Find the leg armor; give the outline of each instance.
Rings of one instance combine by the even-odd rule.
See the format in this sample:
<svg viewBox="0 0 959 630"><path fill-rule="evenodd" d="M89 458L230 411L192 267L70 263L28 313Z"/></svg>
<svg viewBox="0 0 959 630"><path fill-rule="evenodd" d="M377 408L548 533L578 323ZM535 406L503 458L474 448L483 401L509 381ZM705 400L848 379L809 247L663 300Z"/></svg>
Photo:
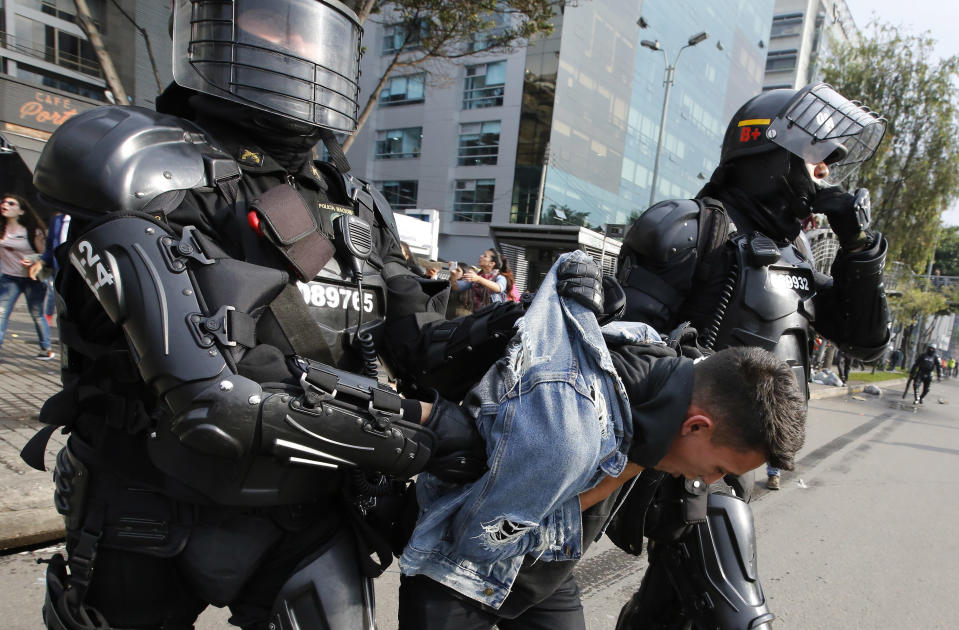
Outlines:
<svg viewBox="0 0 959 630"><path fill-rule="evenodd" d="M362 575L358 568L358 552L352 535L344 529L319 556L294 573L280 590L271 612L269 627L276 630L294 630L309 628L327 628L331 630L375 630L374 591L371 579Z"/></svg>
<svg viewBox="0 0 959 630"><path fill-rule="evenodd" d="M746 503L737 498L720 494L708 494L707 521L691 525L679 540L668 542L649 541L649 566L641 588L622 609L616 630L661 630L686 628L689 622L693 628L706 628L766 630L775 616L768 610L756 568L755 537L751 513Z"/></svg>

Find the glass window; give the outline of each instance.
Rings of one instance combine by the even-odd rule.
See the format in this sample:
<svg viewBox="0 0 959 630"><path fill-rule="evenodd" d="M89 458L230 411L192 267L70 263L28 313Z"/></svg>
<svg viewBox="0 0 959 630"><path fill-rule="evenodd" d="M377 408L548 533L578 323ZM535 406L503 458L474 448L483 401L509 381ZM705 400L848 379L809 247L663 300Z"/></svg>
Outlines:
<svg viewBox="0 0 959 630"><path fill-rule="evenodd" d="M502 106L504 93L506 64L505 60L491 63L466 67L466 80L464 94L463 109L471 109L498 106Z"/></svg>
<svg viewBox="0 0 959 630"><path fill-rule="evenodd" d="M393 209L398 210L413 209L417 207L418 184L417 180L405 180L401 181L383 181L379 183L380 190Z"/></svg>
<svg viewBox="0 0 959 630"><path fill-rule="evenodd" d="M19 63L17 69L17 77L35 82L42 85L59 89L68 92L100 101L105 102L104 88L74 80L61 75L57 75L42 69Z"/></svg>
<svg viewBox="0 0 959 630"><path fill-rule="evenodd" d="M792 50L776 51L770 51L767 56L766 65L766 71L770 72L787 71L795 69L797 61L797 50L793 49Z"/></svg>
<svg viewBox="0 0 959 630"><path fill-rule="evenodd" d="M495 179L482 179L480 180L457 180L455 185L453 221L468 222L490 222L492 218L493 202L495 187Z"/></svg>
<svg viewBox="0 0 959 630"><path fill-rule="evenodd" d="M422 127L413 127L409 128L381 131L377 132L376 150L375 159L390 159L411 158L420 157L422 134Z"/></svg>
<svg viewBox="0 0 959 630"><path fill-rule="evenodd" d="M21 53L76 71L93 76L101 77L100 67L92 46L88 41L24 16L16 15L17 36L8 38L8 45Z"/></svg>
<svg viewBox="0 0 959 630"><path fill-rule="evenodd" d="M491 46L493 40L503 36L509 25L509 15L504 12L496 12L491 17L491 24L489 29L472 34L468 49L472 52L485 50Z"/></svg>
<svg viewBox="0 0 959 630"><path fill-rule="evenodd" d="M380 94L379 103L383 105L396 105L418 103L424 102L425 73L404 76L390 77Z"/></svg>
<svg viewBox="0 0 959 630"><path fill-rule="evenodd" d="M394 53L404 48L405 42L405 50L413 50L419 47L419 44L422 38L426 33L428 23L426 19L416 21L399 23L385 26L383 38L382 42L383 54Z"/></svg>
<svg viewBox="0 0 959 630"><path fill-rule="evenodd" d="M803 18L803 13L794 13L774 16L770 33L770 39L781 37L786 37L799 34L802 30Z"/></svg>
<svg viewBox="0 0 959 630"><path fill-rule="evenodd" d="M458 159L458 165L464 166L469 165L496 164L497 160L501 125L499 120L486 122L462 124L460 129Z"/></svg>

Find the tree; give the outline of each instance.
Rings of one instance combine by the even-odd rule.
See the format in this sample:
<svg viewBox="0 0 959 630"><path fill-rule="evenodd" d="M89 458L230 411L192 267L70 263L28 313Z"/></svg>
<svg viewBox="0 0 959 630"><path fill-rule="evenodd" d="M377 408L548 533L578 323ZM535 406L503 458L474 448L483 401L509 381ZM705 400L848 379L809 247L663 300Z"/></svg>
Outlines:
<svg viewBox="0 0 959 630"><path fill-rule="evenodd" d="M533 35L552 33L552 19L563 2L559 0L447 0L349 0L345 3L355 11L363 24L372 15L380 15L385 22L393 26L395 48L385 69L362 107L358 117L357 132L365 123L377 103L380 93L393 72L398 69L420 66L429 60L453 60L477 54L507 51L522 45ZM356 136L355 132L342 143L344 151L348 150Z"/></svg>
<svg viewBox="0 0 959 630"><path fill-rule="evenodd" d="M943 276L959 276L959 226L944 227L940 233L939 242L936 250L934 266L940 268Z"/></svg>
<svg viewBox="0 0 959 630"><path fill-rule="evenodd" d="M823 64L824 79L847 97L861 100L888 119L887 133L874 157L849 181L850 187L867 187L872 192L874 225L889 239L888 259L902 261L915 270L924 272L939 228L941 213L959 197L959 154L956 85L959 78L959 57L953 56L936 62L932 62L934 41L928 34L904 35L897 27L874 23L858 43L835 43L835 55Z"/></svg>

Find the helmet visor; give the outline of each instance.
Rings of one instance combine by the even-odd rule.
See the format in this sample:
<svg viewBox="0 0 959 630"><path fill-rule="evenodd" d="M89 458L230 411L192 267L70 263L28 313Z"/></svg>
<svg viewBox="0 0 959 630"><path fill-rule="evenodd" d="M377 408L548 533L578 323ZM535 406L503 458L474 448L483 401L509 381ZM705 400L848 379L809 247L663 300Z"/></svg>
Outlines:
<svg viewBox="0 0 959 630"><path fill-rule="evenodd" d="M174 35L174 78L179 85L336 131L353 132L356 124L361 30L354 13L335 0L232 0L177 0Z"/></svg>
<svg viewBox="0 0 959 630"><path fill-rule="evenodd" d="M806 89L800 90L768 128L767 137L790 152L813 164L824 162L829 166L829 174L824 180L830 185L837 185L858 169L861 164L873 156L885 132L886 121L868 108L845 98L828 85L820 83Z"/></svg>

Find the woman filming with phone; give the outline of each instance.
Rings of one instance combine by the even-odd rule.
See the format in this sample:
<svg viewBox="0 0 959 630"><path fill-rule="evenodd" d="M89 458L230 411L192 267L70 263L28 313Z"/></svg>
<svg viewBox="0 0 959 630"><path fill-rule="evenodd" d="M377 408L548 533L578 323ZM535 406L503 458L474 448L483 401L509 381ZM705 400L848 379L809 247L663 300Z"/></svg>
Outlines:
<svg viewBox="0 0 959 630"><path fill-rule="evenodd" d="M472 289L472 306L474 312L492 303L507 301L509 293L512 288L512 275L507 261L501 254L494 249L488 249L480 256L478 261L479 271L475 271L468 267L464 270L461 266L450 263L450 279L453 291L460 292Z"/></svg>

